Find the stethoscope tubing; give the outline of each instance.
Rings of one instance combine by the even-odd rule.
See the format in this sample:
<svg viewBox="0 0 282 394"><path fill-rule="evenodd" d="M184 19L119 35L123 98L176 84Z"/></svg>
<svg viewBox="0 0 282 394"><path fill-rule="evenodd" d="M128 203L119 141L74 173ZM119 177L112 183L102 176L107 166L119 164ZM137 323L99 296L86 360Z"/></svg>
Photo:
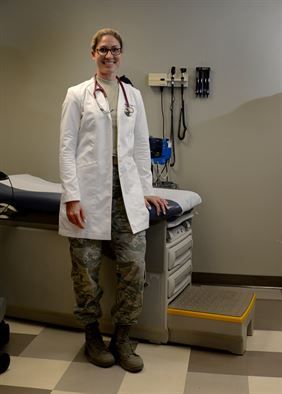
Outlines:
<svg viewBox="0 0 282 394"><path fill-rule="evenodd" d="M171 80L171 101L170 110L171 114L170 131L170 138L172 146L172 157L170 163L170 167L172 167L174 166L176 161L175 156L175 148L174 129L174 105L175 101L174 90L174 76L172 73Z"/></svg>
<svg viewBox="0 0 282 394"><path fill-rule="evenodd" d="M116 76L116 78L122 90L125 102L125 107L124 112L126 116L131 117L134 112L134 107L131 105L129 103L125 88L123 85L122 81ZM97 77L95 73L94 80L94 88L93 95L96 102L99 108L102 112L106 113L108 112L104 110L98 102L96 93L97 91L101 91L106 99L107 97L107 95L104 89L101 85L97 80Z"/></svg>
<svg viewBox="0 0 282 394"><path fill-rule="evenodd" d="M184 140L187 129L185 118L185 111L184 92L184 79L181 79L181 106L179 119L178 132L178 136L179 140ZM181 131L181 124L182 122L183 129L182 133Z"/></svg>

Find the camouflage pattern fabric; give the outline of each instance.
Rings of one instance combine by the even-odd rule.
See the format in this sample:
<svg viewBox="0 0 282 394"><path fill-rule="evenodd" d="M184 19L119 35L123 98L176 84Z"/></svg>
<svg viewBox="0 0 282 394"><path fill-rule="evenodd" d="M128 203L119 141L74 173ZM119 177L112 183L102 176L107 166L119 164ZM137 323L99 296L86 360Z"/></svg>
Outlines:
<svg viewBox="0 0 282 394"><path fill-rule="evenodd" d="M146 245L145 230L136 234L132 234L125 210L119 180L117 167L114 165L113 174L112 228L112 240L108 241L115 255L116 261L117 288L116 291L116 301L112 308L112 318L114 324L119 324L130 325L135 324L142 309L145 268L145 255ZM73 238L69 238L72 263L72 274L73 286L77 304L74 310L75 316L85 325L91 323L99 319L102 315L100 301L103 291L99 283L99 273L101 265L102 247L102 241L96 240Z"/></svg>

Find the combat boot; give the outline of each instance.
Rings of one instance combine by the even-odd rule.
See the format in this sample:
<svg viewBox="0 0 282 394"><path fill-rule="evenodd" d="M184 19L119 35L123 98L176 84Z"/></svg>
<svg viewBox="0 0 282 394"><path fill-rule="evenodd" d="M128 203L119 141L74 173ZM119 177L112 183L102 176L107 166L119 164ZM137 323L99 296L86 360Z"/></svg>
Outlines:
<svg viewBox="0 0 282 394"><path fill-rule="evenodd" d="M109 367L115 364L115 359L111 352L108 351L104 342L101 334L99 328L98 322L93 322L95 323L88 324L85 329L85 337L86 341L85 346L85 353L89 361L94 364L101 367Z"/></svg>
<svg viewBox="0 0 282 394"><path fill-rule="evenodd" d="M111 340L110 344L109 349L115 358L117 363L125 370L131 372L140 372L143 368L144 364L142 358L133 351L132 346L130 342L129 335L130 325L117 325L116 330Z"/></svg>

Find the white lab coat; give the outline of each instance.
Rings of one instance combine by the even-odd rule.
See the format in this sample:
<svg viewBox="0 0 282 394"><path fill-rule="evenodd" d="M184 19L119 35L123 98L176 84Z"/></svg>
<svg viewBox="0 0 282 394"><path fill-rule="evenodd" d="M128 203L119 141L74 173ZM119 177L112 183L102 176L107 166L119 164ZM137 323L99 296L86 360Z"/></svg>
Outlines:
<svg viewBox="0 0 282 394"><path fill-rule="evenodd" d="M107 240L111 238L112 175L112 123L110 114L104 113L100 110L93 96L94 84L93 78L76 86L69 88L63 105L61 123L60 150L60 172L63 191L61 200L59 220L59 233L64 236L82 238ZM130 118L124 114L125 103L124 96L120 86L117 113L118 134L117 145L120 183L127 216L133 233L137 233L149 227L149 214L144 202L144 195L153 195L152 178L150 167L150 155L148 129L144 106L140 92L131 86L124 84L129 103L134 106L134 112ZM66 215L66 201L80 200L86 219L85 228L81 229L70 222ZM108 109L108 102L101 91L96 91L97 99L103 108Z"/></svg>

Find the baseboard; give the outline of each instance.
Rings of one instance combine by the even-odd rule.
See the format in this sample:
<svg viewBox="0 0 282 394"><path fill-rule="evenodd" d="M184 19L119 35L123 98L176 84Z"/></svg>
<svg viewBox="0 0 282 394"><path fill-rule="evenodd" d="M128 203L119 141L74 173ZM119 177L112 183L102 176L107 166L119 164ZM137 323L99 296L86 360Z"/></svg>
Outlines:
<svg viewBox="0 0 282 394"><path fill-rule="evenodd" d="M196 272L192 272L192 283L199 284L227 285L236 286L244 286L267 287L282 288L282 276L264 276L246 275L226 274L212 273Z"/></svg>

